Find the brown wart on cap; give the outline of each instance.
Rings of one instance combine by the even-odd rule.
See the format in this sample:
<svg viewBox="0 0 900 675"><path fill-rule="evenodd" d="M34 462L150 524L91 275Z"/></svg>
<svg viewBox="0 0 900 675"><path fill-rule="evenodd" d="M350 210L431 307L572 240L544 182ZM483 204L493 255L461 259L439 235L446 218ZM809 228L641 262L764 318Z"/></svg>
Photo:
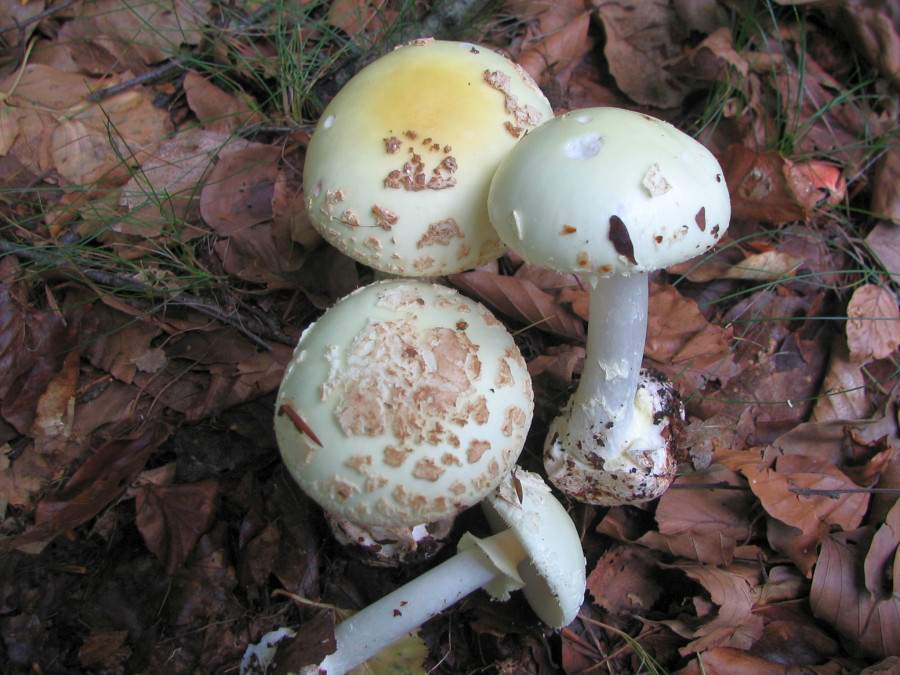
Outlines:
<svg viewBox="0 0 900 675"><path fill-rule="evenodd" d="M730 198L717 160L705 147L665 122L642 114L611 108L595 108L568 112L527 133L502 161L493 178L488 199L491 221L506 244L529 263L584 276L591 289L585 365L578 386L568 404L550 426L545 445L545 466L552 481L574 498L600 505L651 499L666 489L674 477L673 445L684 412L672 387L640 369L647 326L648 272L687 260L715 245L730 223ZM569 227L579 236L563 236Z"/></svg>

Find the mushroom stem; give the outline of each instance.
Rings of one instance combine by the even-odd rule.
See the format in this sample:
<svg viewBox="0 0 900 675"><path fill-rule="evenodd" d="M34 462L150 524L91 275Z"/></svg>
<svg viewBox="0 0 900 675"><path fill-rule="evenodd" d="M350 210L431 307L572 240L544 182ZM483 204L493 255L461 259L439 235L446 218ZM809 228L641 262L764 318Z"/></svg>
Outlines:
<svg viewBox="0 0 900 675"><path fill-rule="evenodd" d="M318 667L318 672L330 675L341 675L366 661L380 651L466 596L502 576L508 576L500 568L514 569L528 557L514 531L509 528L481 541L494 553L501 556L500 561L494 562L477 546L461 551L451 558L421 575L350 617L335 627L336 651L325 658Z"/></svg>
<svg viewBox="0 0 900 675"><path fill-rule="evenodd" d="M592 277L591 284L588 331L585 362L579 385L568 406L568 417L557 420L558 443L590 463L589 456L605 449L616 454L624 444L633 418L634 405L647 331L648 279L646 273L602 279Z"/></svg>

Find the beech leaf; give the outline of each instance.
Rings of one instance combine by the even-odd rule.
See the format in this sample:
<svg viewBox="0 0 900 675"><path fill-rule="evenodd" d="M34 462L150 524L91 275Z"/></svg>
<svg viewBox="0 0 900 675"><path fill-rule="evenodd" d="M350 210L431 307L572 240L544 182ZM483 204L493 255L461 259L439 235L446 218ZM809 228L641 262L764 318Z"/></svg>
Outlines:
<svg viewBox="0 0 900 675"><path fill-rule="evenodd" d="M810 605L814 616L830 624L862 655L883 658L890 656L900 656L900 598L893 596L885 600L878 600L861 583L860 565L862 554L861 546L845 533L828 536L823 542L813 576L810 594Z"/></svg>
<svg viewBox="0 0 900 675"><path fill-rule="evenodd" d="M849 302L847 310L848 320L846 330L851 359L859 363L889 357L900 344L900 307L894 294L883 287L875 284L866 284L856 289Z"/></svg>
<svg viewBox="0 0 900 675"><path fill-rule="evenodd" d="M541 290L530 281L513 277L495 274L482 270L475 270L449 276L451 283L465 293L479 300L499 312L515 320L565 338L580 341L584 341L586 333L583 321L556 301L551 295Z"/></svg>
<svg viewBox="0 0 900 675"><path fill-rule="evenodd" d="M860 525L869 501L869 495L849 492L827 492L859 488L840 470L825 459L794 455L779 458L776 469L765 468L762 464L743 466L743 472L750 482L751 489L757 496L768 514L802 531L805 535L812 536L825 531L831 526L837 526L845 530L852 530Z"/></svg>
<svg viewBox="0 0 900 675"><path fill-rule="evenodd" d="M201 536L211 524L215 511L216 500L219 490L219 483L211 478L197 483L168 486L148 486L138 489L136 503L136 524L150 550L165 563L167 574L174 574L188 557Z"/></svg>

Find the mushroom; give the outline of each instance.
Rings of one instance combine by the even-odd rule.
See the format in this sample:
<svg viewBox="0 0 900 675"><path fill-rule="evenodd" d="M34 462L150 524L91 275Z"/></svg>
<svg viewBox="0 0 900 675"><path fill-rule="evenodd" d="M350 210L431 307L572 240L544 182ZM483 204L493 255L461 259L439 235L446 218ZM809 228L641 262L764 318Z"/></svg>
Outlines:
<svg viewBox="0 0 900 675"><path fill-rule="evenodd" d="M390 275L423 277L454 273L477 267L498 257L506 250L489 223L486 202L490 181L499 161L524 133L553 116L551 105L527 73L511 61L488 48L469 43L420 39L402 46L369 64L346 84L324 110L307 148L304 170L304 188L310 221L326 240L353 259Z"/></svg>
<svg viewBox="0 0 900 675"><path fill-rule="evenodd" d="M561 628L572 622L580 609L585 594L585 561L578 532L563 506L553 497L549 488L537 474L519 470L509 473L482 505L493 535L482 539L467 532L459 543L458 553L335 626L336 650L320 663L309 668L309 672L342 675L479 588L484 588L494 599L507 600L511 592L520 588L538 618L552 628ZM249 670L253 659L245 657L242 672ZM253 653L272 659L265 650L254 649ZM270 642L285 637L283 628Z"/></svg>
<svg viewBox="0 0 900 675"><path fill-rule="evenodd" d="M358 544L375 564L395 564L432 555L449 532L456 513L482 500L509 473L521 451L532 418L533 394L526 364L508 331L485 307L447 287L409 280L375 282L341 299L304 332L287 367L276 399L275 433L284 464L305 493L325 510L330 526L341 543Z"/></svg>
<svg viewBox="0 0 900 675"><path fill-rule="evenodd" d="M729 226L730 196L718 161L704 146L666 122L639 113L613 108L573 110L541 125L522 139L501 163L493 179L489 195L489 215L504 242L528 263L581 275L591 289L585 365L579 384L564 410L550 426L544 453L545 466L553 483L574 498L593 504L615 504L650 500L662 494L674 478L673 440L684 419L683 406L673 386L641 368L647 326L648 272L698 256L713 247Z"/></svg>

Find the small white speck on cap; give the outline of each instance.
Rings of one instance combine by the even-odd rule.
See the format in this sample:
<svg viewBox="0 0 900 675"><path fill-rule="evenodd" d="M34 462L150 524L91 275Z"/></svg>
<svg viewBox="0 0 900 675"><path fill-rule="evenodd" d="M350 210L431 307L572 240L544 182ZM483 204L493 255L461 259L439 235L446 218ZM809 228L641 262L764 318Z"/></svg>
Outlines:
<svg viewBox="0 0 900 675"><path fill-rule="evenodd" d="M577 160L584 160L589 159L599 154L604 142L603 136L596 133L590 133L568 140L563 148L563 152L566 157Z"/></svg>
<svg viewBox="0 0 900 675"><path fill-rule="evenodd" d="M324 129L330 129L333 125L335 121L335 114L330 114L323 120L322 127Z"/></svg>
<svg viewBox="0 0 900 675"><path fill-rule="evenodd" d="M523 240L523 230L521 220L519 214L517 210L513 209L510 214L517 236L519 240Z"/></svg>

